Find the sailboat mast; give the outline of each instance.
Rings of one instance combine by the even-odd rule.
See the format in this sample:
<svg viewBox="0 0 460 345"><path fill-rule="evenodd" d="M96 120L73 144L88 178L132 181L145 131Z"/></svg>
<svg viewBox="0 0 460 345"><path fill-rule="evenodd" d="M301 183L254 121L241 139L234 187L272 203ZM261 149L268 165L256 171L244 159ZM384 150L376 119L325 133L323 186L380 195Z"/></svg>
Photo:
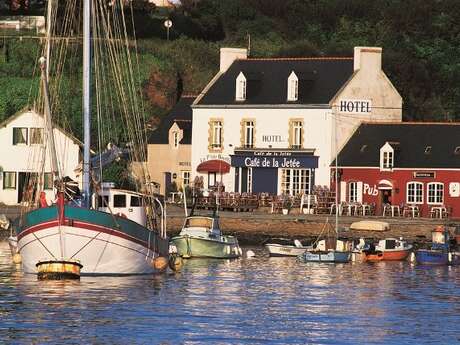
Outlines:
<svg viewBox="0 0 460 345"><path fill-rule="evenodd" d="M91 11L91 0L83 0L83 107L84 141L83 168L83 178L82 182L83 186L83 207L89 208L90 204L90 127L91 108L90 105L90 89L91 67L91 35L90 31Z"/></svg>

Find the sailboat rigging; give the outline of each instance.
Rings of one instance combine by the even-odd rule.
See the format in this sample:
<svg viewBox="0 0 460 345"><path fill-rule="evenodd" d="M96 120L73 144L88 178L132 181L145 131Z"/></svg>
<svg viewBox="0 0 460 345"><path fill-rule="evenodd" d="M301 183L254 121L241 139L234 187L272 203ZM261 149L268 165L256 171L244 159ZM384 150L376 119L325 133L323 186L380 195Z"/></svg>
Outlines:
<svg viewBox="0 0 460 345"><path fill-rule="evenodd" d="M40 58L46 139L50 149L51 167L57 198L56 204L34 209L22 215L16 231L24 271L28 273L49 274L57 267L61 268L63 277L76 273L100 275L109 274L140 274L151 273L167 268L158 264L160 258L168 256L168 242L162 205L148 190L149 180L148 172L143 168L139 186L144 188L139 191L116 189L113 184L106 185L102 183L102 176L93 173L91 165L91 93L92 89L91 76L94 69L96 90L104 89L104 83L110 83L109 78L102 75L106 71L116 80L113 93L104 96L112 99L118 96L130 144L130 156L142 162L145 141L142 134L141 108L138 104L129 105L130 101L135 101L136 92L128 46L122 46L115 40L111 40L114 34L126 34L122 2L113 2L112 6L118 6L123 20L113 18L115 11L109 13L106 2L101 0L83 0L83 102L83 135L84 139L81 186L81 196L77 187L73 187L74 195L66 193L69 181L61 175L54 140L51 99L48 84L51 39L47 37L46 58ZM92 34L107 38L104 52L102 47L93 47ZM102 108L100 103L104 95L96 94L98 120ZM107 67L101 61L103 57L108 57L111 63ZM110 25L116 23L124 29L111 30ZM91 64L94 57L103 67ZM99 169L103 166L101 155L99 159ZM67 6L76 7L73 0ZM94 176L99 176L100 181L94 181ZM125 58L129 62L123 63L121 58ZM51 12L51 1L47 9ZM128 84L128 90L123 89Z"/></svg>

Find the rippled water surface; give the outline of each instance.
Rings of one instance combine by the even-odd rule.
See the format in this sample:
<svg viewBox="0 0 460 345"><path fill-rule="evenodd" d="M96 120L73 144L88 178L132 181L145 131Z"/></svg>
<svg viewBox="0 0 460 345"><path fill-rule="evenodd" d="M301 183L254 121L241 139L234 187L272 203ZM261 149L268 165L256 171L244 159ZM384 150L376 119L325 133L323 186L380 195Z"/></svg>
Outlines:
<svg viewBox="0 0 460 345"><path fill-rule="evenodd" d="M82 277L80 281L37 281L35 276L22 274L20 268L12 264L7 242L0 242L0 343L15 344L48 343L71 344L80 343L93 344L289 344L460 344L460 267L442 267L422 268L406 263L350 264L337 265L319 264L304 264L290 258L268 258L262 248L252 248L258 256L254 258L229 261L207 260L190 260L186 262L181 273L135 277Z"/></svg>

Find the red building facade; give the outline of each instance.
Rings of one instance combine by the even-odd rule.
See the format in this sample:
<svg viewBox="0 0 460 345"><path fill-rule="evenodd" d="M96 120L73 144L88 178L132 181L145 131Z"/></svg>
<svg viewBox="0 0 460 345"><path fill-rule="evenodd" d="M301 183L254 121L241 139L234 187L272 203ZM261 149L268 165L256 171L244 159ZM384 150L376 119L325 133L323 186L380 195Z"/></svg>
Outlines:
<svg viewBox="0 0 460 345"><path fill-rule="evenodd" d="M375 205L375 215L382 215L384 205L392 205L399 206L399 210L408 209L407 206L416 206L417 211L421 217L439 216L438 210L445 209L448 217L460 217L460 124L437 124L430 123L366 124L360 126L341 151L337 157L338 177L339 184L338 188L340 201L348 203L359 203ZM331 175L335 178L335 166Z"/></svg>

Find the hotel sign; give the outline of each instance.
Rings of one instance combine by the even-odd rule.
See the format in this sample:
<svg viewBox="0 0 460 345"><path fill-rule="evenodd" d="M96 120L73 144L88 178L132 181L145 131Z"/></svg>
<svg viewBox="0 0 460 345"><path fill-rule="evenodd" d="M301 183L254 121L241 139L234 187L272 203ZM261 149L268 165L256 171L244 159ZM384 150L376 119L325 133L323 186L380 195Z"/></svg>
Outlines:
<svg viewBox="0 0 460 345"><path fill-rule="evenodd" d="M234 167L268 168L318 168L318 157L311 154L305 154L293 152L259 152L238 152L231 156L231 165Z"/></svg>
<svg viewBox="0 0 460 345"><path fill-rule="evenodd" d="M357 113L366 114L371 113L372 109L372 104L371 100L353 100L345 99L339 101L339 105L338 109L340 113Z"/></svg>
<svg viewBox="0 0 460 345"><path fill-rule="evenodd" d="M413 177L416 178L435 178L435 172L413 172Z"/></svg>

